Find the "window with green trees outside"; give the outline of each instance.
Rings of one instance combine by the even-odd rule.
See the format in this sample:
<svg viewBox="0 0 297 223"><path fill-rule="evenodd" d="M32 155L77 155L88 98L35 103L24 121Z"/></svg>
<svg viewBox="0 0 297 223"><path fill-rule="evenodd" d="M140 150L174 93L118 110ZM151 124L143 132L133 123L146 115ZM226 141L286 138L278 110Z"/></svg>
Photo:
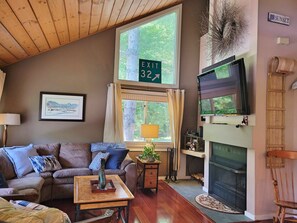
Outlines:
<svg viewBox="0 0 297 223"><path fill-rule="evenodd" d="M180 26L181 6L175 6L173 8L128 25L117 29L116 43L115 72L115 80L121 82L128 83L134 85L153 85L157 87L178 87L179 78L179 58ZM157 61L161 61L161 84L151 83L139 83L139 59Z"/></svg>

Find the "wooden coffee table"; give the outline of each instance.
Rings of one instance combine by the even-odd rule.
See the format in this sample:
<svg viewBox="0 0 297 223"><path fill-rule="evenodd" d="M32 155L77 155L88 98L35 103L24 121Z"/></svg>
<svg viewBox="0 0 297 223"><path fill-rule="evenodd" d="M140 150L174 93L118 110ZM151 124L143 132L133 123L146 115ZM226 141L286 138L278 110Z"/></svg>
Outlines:
<svg viewBox="0 0 297 223"><path fill-rule="evenodd" d="M112 180L116 189L116 192L111 192L93 193L91 190L91 185L90 181L99 179L97 175L91 176L74 176L74 204L76 204L76 211L75 218L77 222L79 219L80 212L95 209L101 209L116 208L120 211L125 208L123 216L122 213L119 213L121 218L122 218L123 222L128 222L129 216L129 210L130 202L134 197L127 187L118 175L107 175L106 178L108 180Z"/></svg>

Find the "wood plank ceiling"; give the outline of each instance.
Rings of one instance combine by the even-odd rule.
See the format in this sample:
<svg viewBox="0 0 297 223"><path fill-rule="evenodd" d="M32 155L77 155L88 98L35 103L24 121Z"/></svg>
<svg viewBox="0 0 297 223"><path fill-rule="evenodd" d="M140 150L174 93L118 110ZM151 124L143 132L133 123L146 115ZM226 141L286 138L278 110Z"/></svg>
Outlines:
<svg viewBox="0 0 297 223"><path fill-rule="evenodd" d="M0 68L64 45L115 26L129 22L169 7L179 3L183 0L0 0Z"/></svg>

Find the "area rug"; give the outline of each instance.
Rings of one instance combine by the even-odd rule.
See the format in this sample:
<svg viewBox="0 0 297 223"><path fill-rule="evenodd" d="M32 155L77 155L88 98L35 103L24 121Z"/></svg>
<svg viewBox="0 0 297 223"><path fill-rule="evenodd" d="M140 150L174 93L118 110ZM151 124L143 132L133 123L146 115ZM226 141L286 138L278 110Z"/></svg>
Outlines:
<svg viewBox="0 0 297 223"><path fill-rule="evenodd" d="M221 202L219 201L207 194L201 194L197 196L196 197L195 199L197 203L206 208L217 211L226 213L235 214L240 214L242 213L232 209Z"/></svg>

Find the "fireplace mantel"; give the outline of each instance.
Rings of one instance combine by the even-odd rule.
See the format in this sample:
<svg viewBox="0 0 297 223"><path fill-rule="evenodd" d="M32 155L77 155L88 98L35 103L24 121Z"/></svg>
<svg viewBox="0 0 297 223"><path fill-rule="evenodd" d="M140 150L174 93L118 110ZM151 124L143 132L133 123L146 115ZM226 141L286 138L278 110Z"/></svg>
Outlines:
<svg viewBox="0 0 297 223"><path fill-rule="evenodd" d="M253 127L249 126L241 126L237 128L236 125L220 124L205 124L203 125L204 129L204 140L214 142L226 144L248 148L252 148L252 133Z"/></svg>

